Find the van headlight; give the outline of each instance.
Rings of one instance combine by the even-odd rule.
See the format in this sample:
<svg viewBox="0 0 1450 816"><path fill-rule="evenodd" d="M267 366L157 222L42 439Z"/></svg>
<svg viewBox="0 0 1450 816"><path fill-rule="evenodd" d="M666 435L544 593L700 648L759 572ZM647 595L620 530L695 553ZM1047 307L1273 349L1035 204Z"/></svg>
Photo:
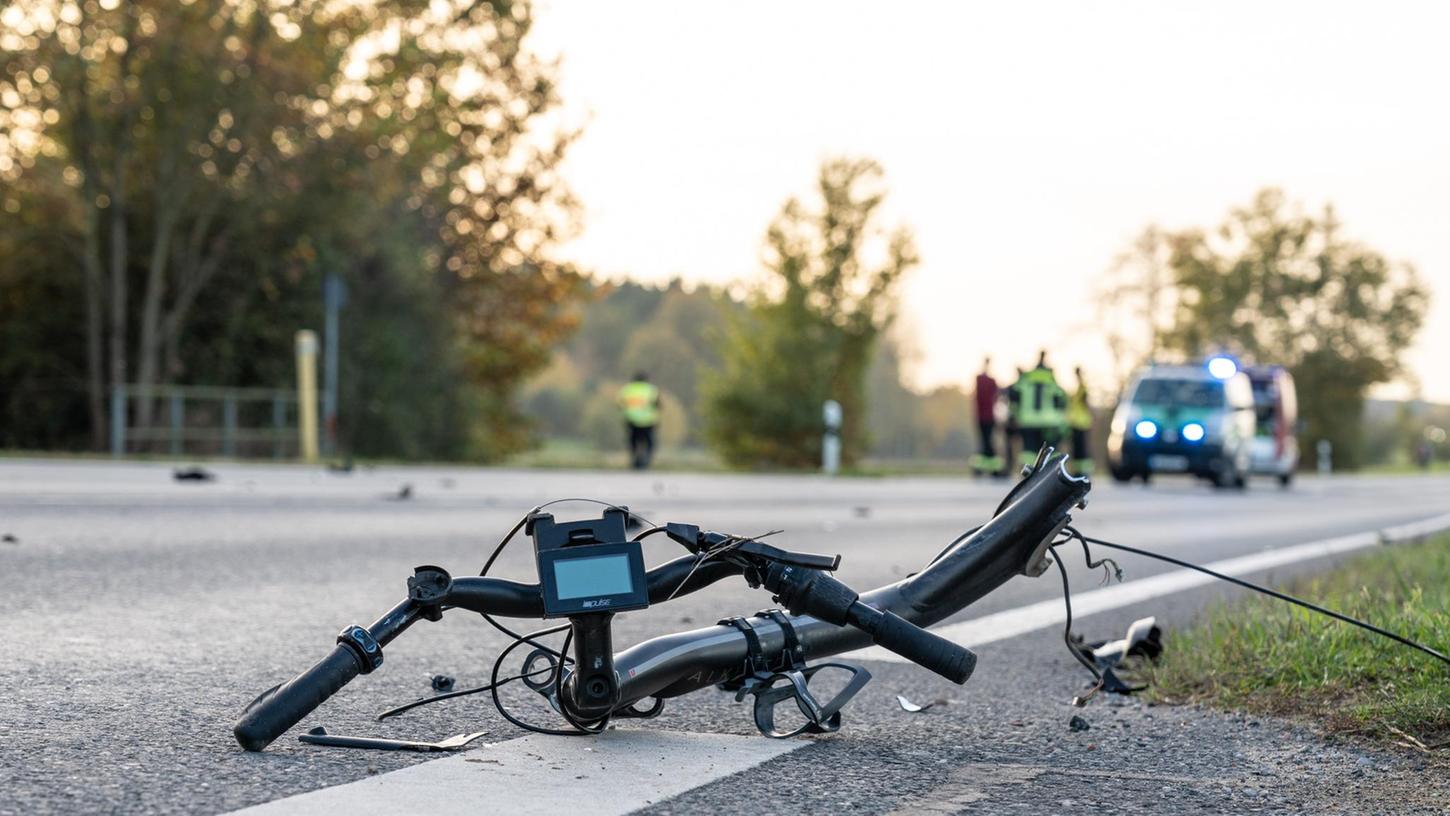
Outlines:
<svg viewBox="0 0 1450 816"><path fill-rule="evenodd" d="M1195 422L1190 422L1183 426L1181 433L1183 438L1189 442L1199 442L1205 437L1205 429L1202 424Z"/></svg>
<svg viewBox="0 0 1450 816"><path fill-rule="evenodd" d="M1141 439L1151 439L1156 437L1158 433L1158 425L1152 421L1144 419L1139 421L1134 427L1134 431L1136 436Z"/></svg>

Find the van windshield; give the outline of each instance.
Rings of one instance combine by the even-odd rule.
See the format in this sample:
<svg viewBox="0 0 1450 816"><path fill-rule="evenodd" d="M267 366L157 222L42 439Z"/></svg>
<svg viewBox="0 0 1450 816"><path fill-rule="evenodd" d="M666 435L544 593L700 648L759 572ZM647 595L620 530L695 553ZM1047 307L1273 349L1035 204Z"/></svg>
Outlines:
<svg viewBox="0 0 1450 816"><path fill-rule="evenodd" d="M1167 405L1208 408L1216 408L1224 406L1224 391L1221 381L1157 378L1149 378L1139 382L1132 402L1142 405Z"/></svg>

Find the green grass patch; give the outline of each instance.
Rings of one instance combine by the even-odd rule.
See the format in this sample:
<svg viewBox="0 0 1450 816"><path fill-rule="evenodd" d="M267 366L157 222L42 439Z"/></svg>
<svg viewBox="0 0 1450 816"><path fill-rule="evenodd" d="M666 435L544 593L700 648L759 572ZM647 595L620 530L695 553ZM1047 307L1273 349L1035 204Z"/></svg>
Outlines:
<svg viewBox="0 0 1450 816"><path fill-rule="evenodd" d="M1203 702L1213 706L1310 719L1332 733L1354 734L1415 747L1417 743L1450 760L1450 667L1432 657L1366 631L1261 595L1212 606L1192 628L1171 635L1162 660L1153 670L1152 694L1162 703ZM1284 591L1376 625L1444 652L1450 651L1450 536L1441 536L1422 543L1385 548L1354 559L1322 575L1289 582Z"/></svg>

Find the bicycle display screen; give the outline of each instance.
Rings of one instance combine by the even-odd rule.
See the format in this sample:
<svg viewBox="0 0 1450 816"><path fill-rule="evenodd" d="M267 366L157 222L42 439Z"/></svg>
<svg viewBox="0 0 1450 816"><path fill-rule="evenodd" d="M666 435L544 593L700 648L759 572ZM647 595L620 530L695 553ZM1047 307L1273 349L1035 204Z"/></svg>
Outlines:
<svg viewBox="0 0 1450 816"><path fill-rule="evenodd" d="M624 611L645 608L649 605L648 588L645 580L642 549L638 541L617 543L570 546L538 551L538 563L546 617L563 617L581 614Z"/></svg>
<svg viewBox="0 0 1450 816"><path fill-rule="evenodd" d="M630 571L628 554L616 554L555 560L553 564L555 584L559 600L596 596L611 596L632 592L634 588Z"/></svg>

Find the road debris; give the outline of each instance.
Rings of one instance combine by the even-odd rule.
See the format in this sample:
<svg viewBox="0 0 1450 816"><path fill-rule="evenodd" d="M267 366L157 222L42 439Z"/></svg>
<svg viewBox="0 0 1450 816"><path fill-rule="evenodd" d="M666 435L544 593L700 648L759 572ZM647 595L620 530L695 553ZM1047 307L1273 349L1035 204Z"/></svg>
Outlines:
<svg viewBox="0 0 1450 816"><path fill-rule="evenodd" d="M1069 730L1075 733L1088 731L1091 727L1087 720L1078 715L1073 715L1069 721Z"/></svg>
<svg viewBox="0 0 1450 816"><path fill-rule="evenodd" d="M455 684L455 678L446 675L436 674L431 677L430 681L432 689L436 692L445 693L452 691Z"/></svg>
<svg viewBox="0 0 1450 816"><path fill-rule="evenodd" d="M178 468L173 470L173 480L179 482L197 482L199 483L215 481L216 477L212 472L199 466L193 466L185 468Z"/></svg>
<svg viewBox="0 0 1450 816"><path fill-rule="evenodd" d="M337 735L329 734L324 727L319 726L298 737L301 742L319 746L384 750L402 750L422 752L444 752L460 750L472 742L484 736L485 732L457 735L435 742L412 741Z"/></svg>
<svg viewBox="0 0 1450 816"><path fill-rule="evenodd" d="M939 698L923 704L914 703L904 696L897 694L896 699L901 709L910 713L916 713L924 711L936 706L946 707L955 701L944 698Z"/></svg>
<svg viewBox="0 0 1450 816"><path fill-rule="evenodd" d="M19 541L18 537L10 533L6 533L0 536L0 541L7 544L18 545Z"/></svg>
<svg viewBox="0 0 1450 816"><path fill-rule="evenodd" d="M1143 690L1147 685L1132 686L1122 680L1115 671L1128 657L1143 658L1154 661L1162 654L1161 628L1157 626L1154 617L1150 616L1133 621L1123 639L1088 643L1079 635L1072 635L1073 646L1085 657L1091 660L1101 674L1103 690L1119 694L1128 694Z"/></svg>

